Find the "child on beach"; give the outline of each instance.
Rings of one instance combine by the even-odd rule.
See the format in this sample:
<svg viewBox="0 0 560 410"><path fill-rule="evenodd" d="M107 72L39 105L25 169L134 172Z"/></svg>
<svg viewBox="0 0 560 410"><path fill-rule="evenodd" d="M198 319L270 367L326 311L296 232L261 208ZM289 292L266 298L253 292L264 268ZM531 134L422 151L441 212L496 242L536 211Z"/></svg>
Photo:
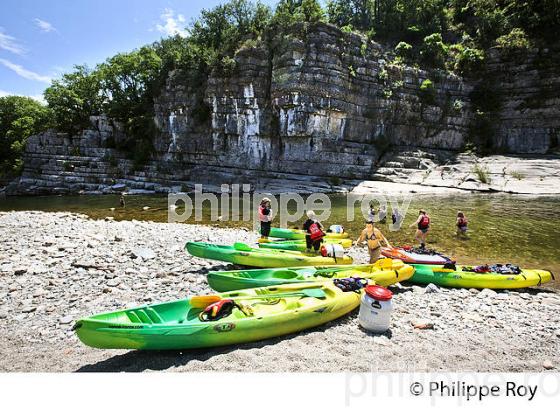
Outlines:
<svg viewBox="0 0 560 410"><path fill-rule="evenodd" d="M271 209L271 202L269 198L265 197L261 201L260 205L258 209L258 215L260 223L260 227L261 237L258 242L268 242L268 237L270 233L272 216Z"/></svg>

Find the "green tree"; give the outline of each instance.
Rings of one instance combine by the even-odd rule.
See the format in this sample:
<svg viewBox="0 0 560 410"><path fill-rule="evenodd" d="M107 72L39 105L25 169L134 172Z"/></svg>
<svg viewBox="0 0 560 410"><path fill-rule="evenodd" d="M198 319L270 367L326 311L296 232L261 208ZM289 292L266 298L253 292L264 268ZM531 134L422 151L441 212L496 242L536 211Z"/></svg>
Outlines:
<svg viewBox="0 0 560 410"><path fill-rule="evenodd" d="M100 92L101 88L99 72L91 69L84 65L79 65L74 67L74 71L68 74L64 74L60 80L54 80L51 85L45 92L45 98L52 112L56 126L62 131L70 133L83 129L89 124L89 117L93 115L97 115L102 112L104 99Z"/></svg>
<svg viewBox="0 0 560 410"><path fill-rule="evenodd" d="M20 172L22 164L22 157L28 137L44 130L48 127L50 112L46 106L33 99L27 97L13 96L0 97L0 174L6 176L11 176L16 175Z"/></svg>

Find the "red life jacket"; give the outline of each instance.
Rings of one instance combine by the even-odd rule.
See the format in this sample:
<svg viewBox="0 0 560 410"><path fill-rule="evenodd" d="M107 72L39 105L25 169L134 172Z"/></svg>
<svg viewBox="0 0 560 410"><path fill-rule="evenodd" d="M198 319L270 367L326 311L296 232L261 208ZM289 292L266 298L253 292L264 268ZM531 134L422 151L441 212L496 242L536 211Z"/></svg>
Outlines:
<svg viewBox="0 0 560 410"><path fill-rule="evenodd" d="M310 239L314 241L321 239L325 234L321 229L318 224L319 223L314 222L309 226Z"/></svg>
<svg viewBox="0 0 560 410"><path fill-rule="evenodd" d="M430 219L427 215L423 215L418 225L419 229L425 229L429 227L430 223Z"/></svg>
<svg viewBox="0 0 560 410"><path fill-rule="evenodd" d="M458 219L458 224L457 222L458 227L466 227L468 223L466 216Z"/></svg>
<svg viewBox="0 0 560 410"><path fill-rule="evenodd" d="M264 210L265 212L265 207L261 206L259 206L258 211L259 221L262 222L269 222L270 218L269 219L270 214L270 210L268 215L265 215Z"/></svg>

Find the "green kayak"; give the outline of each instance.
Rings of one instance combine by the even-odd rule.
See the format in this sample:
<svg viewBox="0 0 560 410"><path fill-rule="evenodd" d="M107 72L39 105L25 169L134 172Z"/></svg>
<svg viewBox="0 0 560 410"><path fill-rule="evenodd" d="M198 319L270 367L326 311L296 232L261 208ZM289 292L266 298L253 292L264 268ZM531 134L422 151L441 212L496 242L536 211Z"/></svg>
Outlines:
<svg viewBox="0 0 560 410"><path fill-rule="evenodd" d="M269 236L275 238L292 239L305 239L306 233L305 231L297 229L290 229L284 228L272 227ZM342 233L326 232L325 238L338 239L343 239L349 237L348 233L344 232Z"/></svg>
<svg viewBox="0 0 560 410"><path fill-rule="evenodd" d="M522 288L541 285L553 279L551 272L543 270L537 270L523 269L520 274L480 273L464 270L465 266L457 265L455 270L451 269L447 269L440 265L428 265L414 264L415 272L410 281L419 284L427 284L432 283L441 286L464 288L472 288L507 289Z"/></svg>
<svg viewBox="0 0 560 410"><path fill-rule="evenodd" d="M281 241L259 242L258 245L260 248L269 249L296 250L294 251L306 251L307 248L305 240L279 240ZM323 241L324 244L337 244L342 246L345 248L350 248L352 245L352 239L337 239L325 238Z"/></svg>
<svg viewBox="0 0 560 410"><path fill-rule="evenodd" d="M413 275L414 269L409 265L405 265L401 260L382 259L374 264L366 265L347 265L338 267L300 267L246 270L224 271L209 272L207 276L209 285L216 291L226 291L283 284L322 281L328 281L334 278L359 277L373 280L377 285L388 286L397 282L408 280Z"/></svg>
<svg viewBox="0 0 560 410"><path fill-rule="evenodd" d="M293 333L323 324L343 316L356 308L360 301L360 294L353 292L343 292L331 283L322 284L302 284L298 286L288 285L231 292L217 295L222 298L232 298L238 305L232 310L230 315L214 321L202 321L199 316L204 309L195 304L192 298L99 314L78 320L74 327L77 335L82 342L90 347L106 349L187 349L229 345L256 341ZM320 297L309 297L304 291L311 287L315 287L315 294L319 289Z"/></svg>
<svg viewBox="0 0 560 410"><path fill-rule="evenodd" d="M232 246L217 245L201 242L188 242L185 247L191 255L204 258L223 261L241 265L259 267L278 267L301 266L340 265L348 265L353 262L352 258L348 256L339 257L335 258L331 257L324 257L315 253L311 254L296 251L292 251L271 249L256 249L242 243L236 243Z"/></svg>

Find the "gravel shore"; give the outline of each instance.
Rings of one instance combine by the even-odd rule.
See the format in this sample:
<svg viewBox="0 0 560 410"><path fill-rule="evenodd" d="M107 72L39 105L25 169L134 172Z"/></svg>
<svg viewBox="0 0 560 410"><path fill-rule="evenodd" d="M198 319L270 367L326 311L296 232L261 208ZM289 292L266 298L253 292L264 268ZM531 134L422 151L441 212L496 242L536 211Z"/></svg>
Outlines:
<svg viewBox="0 0 560 410"><path fill-rule="evenodd" d="M249 231L206 226L129 221L93 220L83 215L65 213L9 212L0 215L0 372L145 371L240 371L271 372L400 371L542 371L558 369L560 365L560 295L557 290L547 287L526 290L501 292L398 285L393 287L395 311L391 331L376 337L358 327L357 312L321 327L297 334L245 345L194 351L151 352L107 351L92 349L82 345L71 330L75 319L99 312L211 292L206 281L207 271L226 268L226 264L192 257L182 250L186 240L200 240L218 243L255 242L257 235ZM350 251L357 263L365 263L366 252L361 248Z"/></svg>

